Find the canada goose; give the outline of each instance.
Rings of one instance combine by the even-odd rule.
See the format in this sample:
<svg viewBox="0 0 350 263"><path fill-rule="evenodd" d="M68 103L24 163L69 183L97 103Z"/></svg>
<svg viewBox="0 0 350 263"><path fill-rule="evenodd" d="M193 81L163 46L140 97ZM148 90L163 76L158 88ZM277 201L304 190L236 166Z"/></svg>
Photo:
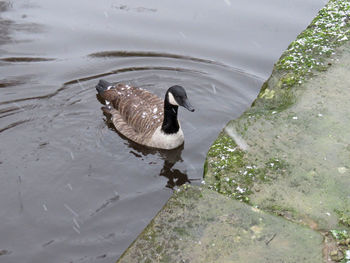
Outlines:
<svg viewBox="0 0 350 263"><path fill-rule="evenodd" d="M112 116L112 121L115 127L118 131L129 139L139 144L160 149L173 149L183 144L184 140L183 132L177 118L178 106L183 106L193 113L194 109L189 102L184 88L176 85L169 88L166 92L164 102L157 96L146 90L139 88L123 84L119 84L113 85L105 80L100 80L96 88L101 98L105 100L107 107L103 107L103 111Z"/></svg>

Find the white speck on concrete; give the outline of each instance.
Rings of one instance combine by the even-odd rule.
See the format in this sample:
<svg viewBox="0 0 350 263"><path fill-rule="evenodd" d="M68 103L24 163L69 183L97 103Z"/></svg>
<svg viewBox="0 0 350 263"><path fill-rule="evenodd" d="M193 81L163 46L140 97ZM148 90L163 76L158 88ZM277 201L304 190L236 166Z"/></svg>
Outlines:
<svg viewBox="0 0 350 263"><path fill-rule="evenodd" d="M338 167L338 172L341 174L345 174L343 173L347 172L348 169L345 167Z"/></svg>

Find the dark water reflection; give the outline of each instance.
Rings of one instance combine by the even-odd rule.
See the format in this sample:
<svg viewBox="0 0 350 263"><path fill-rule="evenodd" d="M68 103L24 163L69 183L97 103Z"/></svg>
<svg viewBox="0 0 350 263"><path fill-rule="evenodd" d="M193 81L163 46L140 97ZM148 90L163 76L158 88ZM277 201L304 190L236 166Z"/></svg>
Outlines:
<svg viewBox="0 0 350 263"><path fill-rule="evenodd" d="M270 74L273 64L290 42L309 22L323 4L324 0L299 0L286 2L277 0L176 1L123 1L116 0L88 1L79 0L73 1L22 0L18 1L0 1L0 255L0 262L114 262L161 208L172 193L171 188L186 182L198 183L202 180L203 164L208 147L228 120L239 116L254 100L262 83ZM95 86L100 77L112 82L123 82L148 89L162 97L168 87L175 84L184 86L196 111L192 113L180 109L179 116L185 135L185 147L172 151L150 150L130 142L117 133L100 110L101 104L96 98Z"/></svg>

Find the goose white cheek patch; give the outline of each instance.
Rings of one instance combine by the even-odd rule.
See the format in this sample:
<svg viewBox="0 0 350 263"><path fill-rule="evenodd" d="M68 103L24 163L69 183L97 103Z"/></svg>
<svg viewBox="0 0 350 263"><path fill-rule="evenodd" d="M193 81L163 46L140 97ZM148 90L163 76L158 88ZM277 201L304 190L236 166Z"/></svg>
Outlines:
<svg viewBox="0 0 350 263"><path fill-rule="evenodd" d="M168 94L169 103L173 105L179 106L174 97L172 93L170 91Z"/></svg>

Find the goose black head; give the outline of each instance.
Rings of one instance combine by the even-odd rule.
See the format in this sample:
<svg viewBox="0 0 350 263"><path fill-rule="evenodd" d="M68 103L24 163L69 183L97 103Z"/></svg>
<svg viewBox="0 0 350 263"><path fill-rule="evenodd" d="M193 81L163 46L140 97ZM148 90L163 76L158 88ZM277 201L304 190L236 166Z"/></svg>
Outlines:
<svg viewBox="0 0 350 263"><path fill-rule="evenodd" d="M193 107L190 103L187 97L187 95L185 89L181 86L176 85L169 88L166 94L166 101L170 104L176 106L182 106L189 110L189 111L194 112L195 109Z"/></svg>

